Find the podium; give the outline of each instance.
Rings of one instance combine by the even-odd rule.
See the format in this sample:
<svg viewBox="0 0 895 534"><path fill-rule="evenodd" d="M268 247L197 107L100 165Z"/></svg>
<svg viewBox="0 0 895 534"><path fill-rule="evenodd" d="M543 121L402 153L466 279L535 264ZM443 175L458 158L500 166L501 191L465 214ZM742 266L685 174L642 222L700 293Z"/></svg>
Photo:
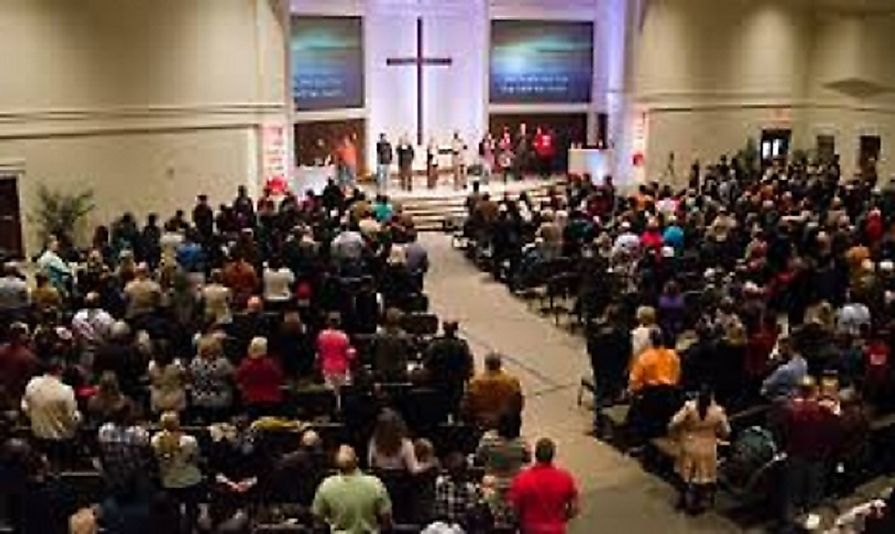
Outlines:
<svg viewBox="0 0 895 534"><path fill-rule="evenodd" d="M308 190L313 190L316 194L320 194L325 187L329 178L335 178L336 174L335 166L331 165L325 165L323 166L300 166L295 169L291 183L291 190L297 195L301 196Z"/></svg>
<svg viewBox="0 0 895 534"><path fill-rule="evenodd" d="M606 149L588 148L570 148L568 154L568 173L581 176L588 174L595 183L602 183L605 177L611 174L611 150Z"/></svg>

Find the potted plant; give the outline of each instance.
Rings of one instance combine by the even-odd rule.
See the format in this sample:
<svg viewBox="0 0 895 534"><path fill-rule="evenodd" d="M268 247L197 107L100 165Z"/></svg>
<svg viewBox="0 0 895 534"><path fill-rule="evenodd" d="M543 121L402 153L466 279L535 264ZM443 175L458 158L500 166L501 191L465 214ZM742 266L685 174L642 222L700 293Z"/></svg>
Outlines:
<svg viewBox="0 0 895 534"><path fill-rule="evenodd" d="M37 227L40 240L45 245L52 236L69 243L73 242L75 229L84 218L95 209L94 196L93 190L89 189L73 192L51 190L44 185L39 185L37 192L37 206L33 215L32 220Z"/></svg>
<svg viewBox="0 0 895 534"><path fill-rule="evenodd" d="M752 137L747 138L745 146L737 152L735 157L740 163L748 179L752 179L761 173L760 156L756 142Z"/></svg>

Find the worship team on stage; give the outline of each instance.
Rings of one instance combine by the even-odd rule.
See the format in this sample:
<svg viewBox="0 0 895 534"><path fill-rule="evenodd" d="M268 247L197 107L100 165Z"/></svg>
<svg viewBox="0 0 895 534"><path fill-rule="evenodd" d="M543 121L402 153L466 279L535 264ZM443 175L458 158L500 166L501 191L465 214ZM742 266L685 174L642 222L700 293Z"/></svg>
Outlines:
<svg viewBox="0 0 895 534"><path fill-rule="evenodd" d="M498 137L488 130L478 143L471 146L456 130L447 143L442 143L433 135L425 146L425 173L427 189L432 190L437 187L440 173L446 164L441 157L450 157L449 168L453 189L458 191L467 189L470 175L476 176L478 181L487 186L495 173L501 174L505 184L512 179L521 180L527 175L535 173L546 180L554 170L558 151L556 133L548 127L538 126L530 135L527 123L522 122L514 134L507 125L501 129ZM376 165L373 176L377 193L386 193L396 163L400 187L404 191L412 191L417 148L411 143L409 135L403 134L394 145L386 133L381 132L375 145ZM344 188L355 187L359 175L358 166L359 157L356 132L350 132L336 138L328 151L324 139L317 139L318 150L326 158L316 158L315 163L319 166L334 164L335 182Z"/></svg>
<svg viewBox="0 0 895 534"><path fill-rule="evenodd" d="M537 127L534 134L530 136L526 123L521 123L516 133L512 134L507 126L502 129L498 140L490 130L486 132L480 141L471 148L459 132L455 131L447 145L440 144L436 137L430 137L425 147L425 167L426 187L430 190L437 188L442 156L450 156L450 172L454 190L466 190L470 174L477 176L479 181L487 185L496 171L502 174L506 184L513 178L519 181L532 172L547 180L553 171L557 154L556 134L553 130L542 126ZM406 134L402 135L397 145L393 146L385 132L379 134L376 146L376 170L374 176L378 193L387 192L393 164L397 158L400 189L406 191L412 191L416 150ZM356 168L347 162L343 163L341 154L350 146L351 138L347 136L336 150L336 161L340 162L338 183L344 185L353 184ZM353 178L349 182L344 176Z"/></svg>

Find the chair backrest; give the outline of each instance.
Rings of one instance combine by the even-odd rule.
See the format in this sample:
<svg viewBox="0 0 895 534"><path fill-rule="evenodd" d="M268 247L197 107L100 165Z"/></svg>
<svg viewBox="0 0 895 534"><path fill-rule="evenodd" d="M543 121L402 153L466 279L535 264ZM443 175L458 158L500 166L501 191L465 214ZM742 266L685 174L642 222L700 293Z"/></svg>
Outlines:
<svg viewBox="0 0 895 534"><path fill-rule="evenodd" d="M402 328L408 333L415 336L430 336L435 335L438 331L439 319L435 314L425 313L412 313L403 316L402 321Z"/></svg>
<svg viewBox="0 0 895 534"><path fill-rule="evenodd" d="M329 388L317 387L310 388L289 389L286 401L288 405L289 413L297 415L302 419L310 419L322 416L328 416L334 413L337 404L335 392Z"/></svg>
<svg viewBox="0 0 895 534"><path fill-rule="evenodd" d="M59 473L59 479L67 485L71 487L74 492L82 502L89 503L100 502L105 494L106 486L104 479L101 472L94 470L86 470L84 471L64 471Z"/></svg>
<svg viewBox="0 0 895 534"><path fill-rule="evenodd" d="M429 311L429 299L427 295L423 293L417 293L407 298L405 306L406 310L411 313L424 313Z"/></svg>
<svg viewBox="0 0 895 534"><path fill-rule="evenodd" d="M433 388L421 387L413 387L403 395L399 402L398 407L410 428L418 435L428 435L433 428L446 421L448 410L448 402L442 391Z"/></svg>

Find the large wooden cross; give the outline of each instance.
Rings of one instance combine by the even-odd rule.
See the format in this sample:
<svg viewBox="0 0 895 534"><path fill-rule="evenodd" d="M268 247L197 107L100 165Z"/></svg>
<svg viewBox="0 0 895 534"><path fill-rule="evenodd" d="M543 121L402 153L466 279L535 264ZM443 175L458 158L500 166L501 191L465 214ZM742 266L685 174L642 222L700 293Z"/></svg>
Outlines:
<svg viewBox="0 0 895 534"><path fill-rule="evenodd" d="M414 57L407 57L387 58L386 62L388 66L406 66L411 65L416 67L417 79L417 144L421 147L424 143L424 127L423 122L424 118L423 89L424 67L429 66L448 66L452 64L452 59L448 57L425 57L424 52L423 27L423 21L422 17L417 17L416 34L417 39L416 54Z"/></svg>

